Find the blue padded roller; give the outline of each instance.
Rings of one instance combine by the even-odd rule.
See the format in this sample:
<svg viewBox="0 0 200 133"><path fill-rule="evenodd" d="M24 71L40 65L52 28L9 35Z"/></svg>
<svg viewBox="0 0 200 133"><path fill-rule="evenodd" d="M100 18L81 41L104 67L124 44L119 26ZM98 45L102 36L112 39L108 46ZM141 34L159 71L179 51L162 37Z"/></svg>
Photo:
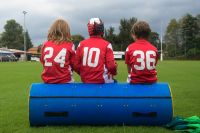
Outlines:
<svg viewBox="0 0 200 133"><path fill-rule="evenodd" d="M124 83L102 84L84 84L80 83L66 84L52 84L34 83L31 87L30 93L29 106L29 118L31 126L48 125L91 125L162 125L167 123L171 121L173 116L172 97L171 98L170 88L167 83L162 83L148 84L144 85L140 84L135 85Z"/></svg>

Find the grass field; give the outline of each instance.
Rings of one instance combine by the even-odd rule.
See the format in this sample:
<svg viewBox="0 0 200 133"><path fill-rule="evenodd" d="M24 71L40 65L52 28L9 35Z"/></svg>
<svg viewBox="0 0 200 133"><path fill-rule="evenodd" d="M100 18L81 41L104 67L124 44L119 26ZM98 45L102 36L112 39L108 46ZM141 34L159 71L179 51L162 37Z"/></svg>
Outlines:
<svg viewBox="0 0 200 133"><path fill-rule="evenodd" d="M127 126L105 126L101 127L97 126L73 126L51 127L29 127L28 114L28 102L29 88L32 82L41 82L40 75L42 69L40 64L36 62L20 62L18 63L0 63L0 133L129 133L133 132L136 133L149 133L147 132L159 133L172 132L169 130L167 130L161 127ZM174 103L174 108L175 116L177 115L186 117L194 115L200 116L200 85L199 87L200 79L200 61L165 61L159 63L157 67L159 81L163 82L167 82L171 85L173 95ZM126 67L123 61L118 62L118 75L116 78L118 81L125 82L127 76ZM75 77L76 81L81 81L76 74Z"/></svg>

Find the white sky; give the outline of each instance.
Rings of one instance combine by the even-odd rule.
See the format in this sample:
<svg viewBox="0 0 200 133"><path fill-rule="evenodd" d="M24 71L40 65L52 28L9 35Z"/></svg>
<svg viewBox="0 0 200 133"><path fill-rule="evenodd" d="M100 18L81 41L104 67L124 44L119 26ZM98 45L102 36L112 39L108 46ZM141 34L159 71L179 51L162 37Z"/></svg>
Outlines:
<svg viewBox="0 0 200 133"><path fill-rule="evenodd" d="M81 34L85 37L89 36L88 35L87 30L87 24L88 20L92 17L97 17L101 18L104 22L106 29L110 26L114 26L117 33L119 24L121 18L129 19L131 17L135 17L141 20L145 20L149 22L151 27L153 31L160 33L161 21L163 21L163 27L165 28L169 21L173 18L179 18L188 13L189 13L195 16L200 13L200 0L136 0L74 0L0 0L0 32L4 31L3 27L8 19L14 19L23 26L23 15L22 11L24 10L28 12L26 16L26 26L31 38L34 45L36 46L42 43L46 40L47 33L50 26L55 19L60 18L66 19L69 23L71 30L71 34Z"/></svg>

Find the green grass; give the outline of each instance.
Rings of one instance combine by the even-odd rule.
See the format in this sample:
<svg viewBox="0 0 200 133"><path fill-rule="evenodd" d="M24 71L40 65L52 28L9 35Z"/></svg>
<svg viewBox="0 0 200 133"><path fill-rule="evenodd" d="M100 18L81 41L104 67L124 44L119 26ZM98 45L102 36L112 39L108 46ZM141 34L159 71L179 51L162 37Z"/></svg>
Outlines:
<svg viewBox="0 0 200 133"><path fill-rule="evenodd" d="M28 114L28 104L29 88L32 82L41 82L40 74L42 70L42 68L40 64L36 62L25 62L27 63L20 62L17 63L0 63L0 133L108 133L126 133L135 132L140 133L155 132L162 133L172 132L169 130L167 130L161 127L127 126L123 127L123 126L78 126L46 127L29 127ZM159 81L164 82L168 82L172 89L174 104L174 116L178 115L186 117L194 115L200 116L200 89L199 85L200 81L200 61L165 61L159 63L157 67ZM125 64L121 61L122 62L118 62L118 76L115 78L119 81L124 82L126 81L127 73ZM80 82L80 78L75 74L75 79Z"/></svg>

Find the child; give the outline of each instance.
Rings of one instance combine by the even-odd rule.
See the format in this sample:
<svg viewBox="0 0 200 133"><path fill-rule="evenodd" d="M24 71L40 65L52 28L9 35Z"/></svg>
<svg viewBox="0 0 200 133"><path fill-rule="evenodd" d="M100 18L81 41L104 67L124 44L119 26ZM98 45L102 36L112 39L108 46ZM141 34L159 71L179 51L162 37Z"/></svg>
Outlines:
<svg viewBox="0 0 200 133"><path fill-rule="evenodd" d="M126 65L127 63L128 73L128 77L127 82L132 83L153 83L157 81L157 72L155 68L156 64L157 64L158 56L157 48L153 46L149 41L148 43L148 39L150 35L151 31L150 27L148 23L144 21L139 21L134 24L131 30L132 37L134 38L135 42L129 45L127 49L126 48L125 61Z"/></svg>
<svg viewBox="0 0 200 133"><path fill-rule="evenodd" d="M40 60L43 65L43 71L41 76L44 82L47 83L69 83L73 82L72 71L73 66L72 65L72 61L74 60L75 54L74 45L70 40L70 29L68 24L65 20L59 19L52 24L48 33L48 37L47 39L48 41L43 44L41 52L41 56Z"/></svg>
<svg viewBox="0 0 200 133"><path fill-rule="evenodd" d="M74 66L75 71L80 75L82 82L87 83L114 83L113 76L117 74L117 67L113 54L112 45L108 42L102 38L102 37L104 33L104 25L100 18L91 18L87 26L88 26L88 31L90 36L91 37L82 41L81 41L76 51L75 63Z"/></svg>

